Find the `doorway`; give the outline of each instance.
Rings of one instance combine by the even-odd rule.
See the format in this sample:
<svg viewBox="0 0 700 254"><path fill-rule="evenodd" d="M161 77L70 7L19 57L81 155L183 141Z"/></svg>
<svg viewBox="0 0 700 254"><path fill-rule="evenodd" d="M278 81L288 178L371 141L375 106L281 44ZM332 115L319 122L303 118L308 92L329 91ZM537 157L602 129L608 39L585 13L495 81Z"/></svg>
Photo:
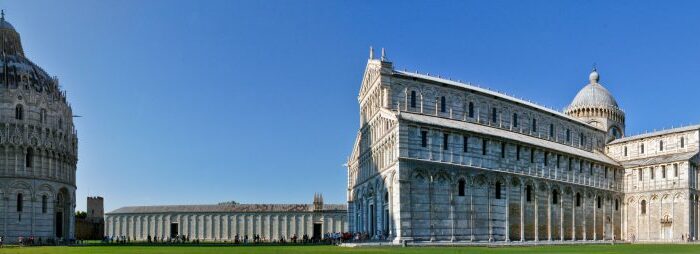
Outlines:
<svg viewBox="0 0 700 254"><path fill-rule="evenodd" d="M321 239L322 232L322 224L320 223L314 223L313 226L313 236L312 238L317 240L320 239Z"/></svg>
<svg viewBox="0 0 700 254"><path fill-rule="evenodd" d="M55 219L55 233L56 237L61 238L63 237L63 213L59 211L60 212L56 212Z"/></svg>
<svg viewBox="0 0 700 254"><path fill-rule="evenodd" d="M369 207L370 211L370 225L369 229L370 229L369 235L372 236L374 236L376 232L376 216L374 206L372 203Z"/></svg>
<svg viewBox="0 0 700 254"><path fill-rule="evenodd" d="M179 235L178 228L178 223L171 223L170 226L170 236L171 238L175 238Z"/></svg>

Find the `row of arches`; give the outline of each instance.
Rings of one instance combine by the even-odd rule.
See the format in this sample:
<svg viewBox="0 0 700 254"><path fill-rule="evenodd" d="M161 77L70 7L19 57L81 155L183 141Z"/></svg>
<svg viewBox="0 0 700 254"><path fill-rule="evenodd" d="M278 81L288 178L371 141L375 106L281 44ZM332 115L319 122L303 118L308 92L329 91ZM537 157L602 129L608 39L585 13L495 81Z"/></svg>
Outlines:
<svg viewBox="0 0 700 254"><path fill-rule="evenodd" d="M393 176L364 185L352 190L352 199L350 207L352 230L374 234L382 234L390 239L397 237L418 240L497 241L521 240L525 241L549 239L554 240L573 240L612 239L613 234L620 238L621 226L621 212L619 195L613 192L525 177L513 177L507 174L473 171L469 174L452 173L427 170L413 170L407 180L399 182L390 180ZM398 184L410 185L402 188L402 197L395 196L392 190ZM402 218L393 218L399 214L411 214ZM395 211L392 207L401 207L402 211Z"/></svg>
<svg viewBox="0 0 700 254"><path fill-rule="evenodd" d="M696 195L685 192L649 192L628 197L626 201L626 213L624 221L626 225L628 239L634 241L677 241L684 240L683 238L690 238L697 237L697 233L700 228L699 217L700 203Z"/></svg>
<svg viewBox="0 0 700 254"><path fill-rule="evenodd" d="M575 108L570 108L566 110L566 114L576 117L603 117L607 118L616 122L623 123L625 122L625 115L623 111L619 109L615 108L609 108L587 107L579 107Z"/></svg>
<svg viewBox="0 0 700 254"><path fill-rule="evenodd" d="M25 120L25 118L27 118L26 110L23 104L17 104L15 107L14 115L14 119L17 120ZM43 124L48 123L48 114L46 109L45 108L41 108L38 113L38 117L36 119L39 124ZM63 118L64 117L56 117L55 123L57 128L61 130L64 129Z"/></svg>
<svg viewBox="0 0 700 254"><path fill-rule="evenodd" d="M29 234L26 232L32 232L33 236L47 239L64 237L69 236L73 229L72 224L75 195L73 191L68 189L71 187L45 183L37 186L31 184L25 181L15 180L15 181L0 183L0 196L4 197L0 206L0 220L4 221L0 225L0 233L2 233L5 241L12 242L16 241L18 237L27 237L30 235L14 235L22 232ZM37 224L37 221L42 221L41 226ZM48 221L48 225L44 224Z"/></svg>

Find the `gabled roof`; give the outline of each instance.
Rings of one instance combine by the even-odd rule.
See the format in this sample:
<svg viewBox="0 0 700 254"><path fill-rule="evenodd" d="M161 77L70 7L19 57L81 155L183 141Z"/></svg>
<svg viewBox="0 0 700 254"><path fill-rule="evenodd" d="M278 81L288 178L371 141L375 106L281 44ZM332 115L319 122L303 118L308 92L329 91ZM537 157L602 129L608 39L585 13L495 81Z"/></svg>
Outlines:
<svg viewBox="0 0 700 254"><path fill-rule="evenodd" d="M626 168L637 167L651 165L661 164L675 162L692 160L691 159L698 154L697 150L692 152L680 153L676 153L644 158L625 161L622 161L621 164Z"/></svg>
<svg viewBox="0 0 700 254"><path fill-rule="evenodd" d="M634 140L647 138L669 134L689 131L696 130L700 130L700 125L691 125L689 126L681 127L665 130L648 133L637 135L624 137L619 139L614 140L607 144L615 144L629 141Z"/></svg>
<svg viewBox="0 0 700 254"><path fill-rule="evenodd" d="M131 214L154 213L211 213L242 212L313 212L314 204L233 204L215 205L175 205L153 206L132 206L119 208L106 214ZM343 204L324 204L323 209L325 211L343 211L347 210L347 206Z"/></svg>
<svg viewBox="0 0 700 254"><path fill-rule="evenodd" d="M496 97L518 104L524 105L531 108L555 115L559 117L564 118L573 122L580 124L593 130L602 131L585 122L573 117L567 115L562 112L558 111L530 102L510 96L500 93L483 88L455 81L421 74L394 70L396 74L414 78L418 78L466 89L472 90L477 92Z"/></svg>
<svg viewBox="0 0 700 254"><path fill-rule="evenodd" d="M414 122L463 130L490 136L513 140L524 143L530 144L535 146L548 148L565 153L588 159L613 165L620 165L619 163L602 153L595 151L591 152L562 144L522 134L501 129L473 123L449 119L406 112L401 112L398 118Z"/></svg>

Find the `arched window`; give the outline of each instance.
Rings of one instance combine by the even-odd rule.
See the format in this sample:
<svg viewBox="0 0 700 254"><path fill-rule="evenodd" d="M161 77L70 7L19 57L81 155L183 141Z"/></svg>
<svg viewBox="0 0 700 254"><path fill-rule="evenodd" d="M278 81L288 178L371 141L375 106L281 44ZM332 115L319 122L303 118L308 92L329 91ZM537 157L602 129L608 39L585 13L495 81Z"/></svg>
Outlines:
<svg viewBox="0 0 700 254"><path fill-rule="evenodd" d="M663 140L660 140L659 143L659 150L662 151L664 150L664 147Z"/></svg>
<svg viewBox="0 0 700 254"><path fill-rule="evenodd" d="M492 108L492 122L495 123L498 121L497 116L497 110L494 106L494 108Z"/></svg>
<svg viewBox="0 0 700 254"><path fill-rule="evenodd" d="M18 120L22 120L23 118L23 106L20 104L18 104L17 106L16 104L15 117Z"/></svg>
<svg viewBox="0 0 700 254"><path fill-rule="evenodd" d="M48 197L45 195L44 195L42 197L42 213L47 213L47 212Z"/></svg>
<svg viewBox="0 0 700 254"><path fill-rule="evenodd" d="M654 168L652 167L649 168L650 172L650 179L653 180L655 176L654 172Z"/></svg>
<svg viewBox="0 0 700 254"><path fill-rule="evenodd" d="M18 212L22 212L23 210L23 195L22 193L18 193L17 196L16 207L16 211Z"/></svg>
<svg viewBox="0 0 700 254"><path fill-rule="evenodd" d="M597 198L597 208L601 208L601 198L599 195Z"/></svg>
<svg viewBox="0 0 700 254"><path fill-rule="evenodd" d="M576 207L580 207L581 205L581 197L580 193L576 193Z"/></svg>
<svg viewBox="0 0 700 254"><path fill-rule="evenodd" d="M619 207L619 202L616 198L615 200L615 211L618 211Z"/></svg>
<svg viewBox="0 0 700 254"><path fill-rule="evenodd" d="M684 139L684 137L681 137L680 142L680 147L683 148L684 148L684 142L685 144Z"/></svg>
<svg viewBox="0 0 700 254"><path fill-rule="evenodd" d="M644 214L642 215L646 214L646 206L647 204L645 200L642 200L640 204L641 210L641 214Z"/></svg>
<svg viewBox="0 0 700 254"><path fill-rule="evenodd" d="M554 124L550 124L549 137L552 138L555 136L555 131Z"/></svg>
<svg viewBox="0 0 700 254"><path fill-rule="evenodd" d="M388 191L386 191L384 197L384 199L387 203L389 200L389 195Z"/></svg>
<svg viewBox="0 0 700 254"><path fill-rule="evenodd" d="M443 136L443 150L449 150L449 135L448 133L444 133Z"/></svg>
<svg viewBox="0 0 700 254"><path fill-rule="evenodd" d="M471 118L475 117L474 116L474 106L473 102L469 102L468 107L468 116Z"/></svg>
<svg viewBox="0 0 700 254"><path fill-rule="evenodd" d="M625 146L624 149L624 155L625 157L629 155L628 154L627 146Z"/></svg>
<svg viewBox="0 0 700 254"><path fill-rule="evenodd" d="M518 127L518 117L517 113L513 113L512 119L512 123L513 127Z"/></svg>
<svg viewBox="0 0 700 254"><path fill-rule="evenodd" d="M25 165L27 168L31 168L33 163L33 149L31 148L27 148L26 154L25 157Z"/></svg>
<svg viewBox="0 0 700 254"><path fill-rule="evenodd" d="M501 142L501 158L505 158L506 154L506 144L505 142Z"/></svg>
<svg viewBox="0 0 700 254"><path fill-rule="evenodd" d="M666 176L666 169L665 165L663 165L661 166L662 178L664 178L665 180Z"/></svg>
<svg viewBox="0 0 700 254"><path fill-rule="evenodd" d="M532 128L531 132L537 132L537 120L534 118L532 118Z"/></svg>
<svg viewBox="0 0 700 254"><path fill-rule="evenodd" d="M643 171L644 170L640 169L638 171L638 181L642 181L643 179Z"/></svg>
<svg viewBox="0 0 700 254"><path fill-rule="evenodd" d="M416 91L411 91L410 100L410 106L413 108L417 107L416 106Z"/></svg>
<svg viewBox="0 0 700 254"><path fill-rule="evenodd" d="M458 196L463 196L465 195L466 181L464 179L460 179L458 183Z"/></svg>
<svg viewBox="0 0 700 254"><path fill-rule="evenodd" d="M675 164L673 165L674 169L674 177L678 177L679 170L678 169L678 164Z"/></svg>
<svg viewBox="0 0 700 254"><path fill-rule="evenodd" d="M526 201L529 202L531 201L531 187L532 186L528 185L526 187Z"/></svg>
<svg viewBox="0 0 700 254"><path fill-rule="evenodd" d="M463 135L463 152L468 152L469 136L465 135Z"/></svg>
<svg viewBox="0 0 700 254"><path fill-rule="evenodd" d="M46 109L44 109L42 108L40 112L40 122L43 123L46 121Z"/></svg>
<svg viewBox="0 0 700 254"><path fill-rule="evenodd" d="M440 111L442 112L446 112L446 100L445 96L442 96L440 99Z"/></svg>
<svg viewBox="0 0 700 254"><path fill-rule="evenodd" d="M501 183L497 181L495 184L495 198L497 199L501 199Z"/></svg>
<svg viewBox="0 0 700 254"><path fill-rule="evenodd" d="M640 153L643 154L644 154L644 144L640 144Z"/></svg>
<svg viewBox="0 0 700 254"><path fill-rule="evenodd" d="M486 155L487 153L488 140L487 139L483 139L482 142L482 155Z"/></svg>
<svg viewBox="0 0 700 254"><path fill-rule="evenodd" d="M558 199L559 199L558 195L558 191L557 190L553 190L552 193L552 204L558 204Z"/></svg>

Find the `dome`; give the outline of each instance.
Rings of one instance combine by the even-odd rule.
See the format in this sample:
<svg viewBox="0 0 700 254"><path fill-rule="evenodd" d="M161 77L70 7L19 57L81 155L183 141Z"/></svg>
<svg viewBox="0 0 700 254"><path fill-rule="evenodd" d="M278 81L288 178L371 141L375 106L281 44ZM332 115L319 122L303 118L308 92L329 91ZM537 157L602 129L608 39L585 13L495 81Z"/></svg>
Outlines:
<svg viewBox="0 0 700 254"><path fill-rule="evenodd" d="M13 26L3 18L1 19L0 20L0 29L4 29L15 30Z"/></svg>
<svg viewBox="0 0 700 254"><path fill-rule="evenodd" d="M590 83L580 90L575 97L569 107L569 108L592 107L614 108L618 108L618 105L616 101L609 91L599 83L599 75L597 71L593 70L589 76Z"/></svg>

